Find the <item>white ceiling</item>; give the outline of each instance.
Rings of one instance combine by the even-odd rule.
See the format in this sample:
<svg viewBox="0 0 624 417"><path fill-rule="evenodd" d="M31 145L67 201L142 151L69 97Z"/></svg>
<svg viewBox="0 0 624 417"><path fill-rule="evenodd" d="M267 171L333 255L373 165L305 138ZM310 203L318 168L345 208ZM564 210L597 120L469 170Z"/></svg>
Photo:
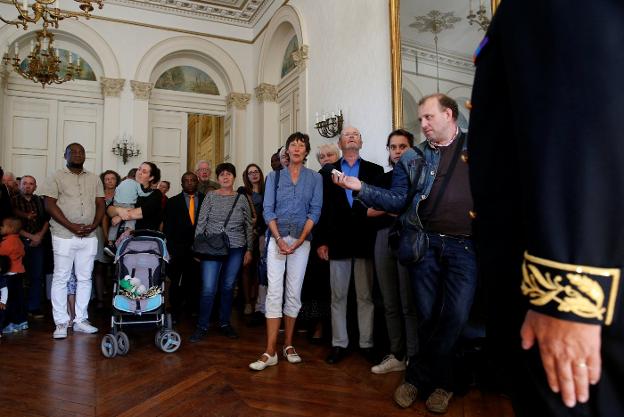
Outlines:
<svg viewBox="0 0 624 417"><path fill-rule="evenodd" d="M274 2L279 0L213 0L209 1L203 0L106 0L110 3L177 15L196 18L239 26L253 29L258 22Z"/></svg>
<svg viewBox="0 0 624 417"><path fill-rule="evenodd" d="M402 40L412 44L419 44L434 48L434 34L425 32L420 34L417 29L408 26L414 22L414 17L425 15L432 10L437 10L443 13L454 12L454 16L459 17L460 21L454 24L454 28L441 32L438 36L438 47L440 51L468 57L472 56L476 48L484 36L484 32L476 25L470 26L466 17L469 13L469 4L472 3L473 7L478 7L480 0L400 0L400 32ZM481 0L488 10L488 17L491 17L490 0Z"/></svg>

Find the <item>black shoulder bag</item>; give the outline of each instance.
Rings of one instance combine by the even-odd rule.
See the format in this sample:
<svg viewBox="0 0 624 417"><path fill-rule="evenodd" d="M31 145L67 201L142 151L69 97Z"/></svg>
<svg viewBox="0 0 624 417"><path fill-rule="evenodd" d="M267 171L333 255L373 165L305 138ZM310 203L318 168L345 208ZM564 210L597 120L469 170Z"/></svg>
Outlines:
<svg viewBox="0 0 624 417"><path fill-rule="evenodd" d="M192 250L203 258L206 259L220 260L229 255L230 244L229 239L225 231L227 225L240 197L238 193L230 210L222 228L221 232L208 234L207 230L202 234L196 237L193 245Z"/></svg>
<svg viewBox="0 0 624 417"><path fill-rule="evenodd" d="M389 245L402 265L407 265L418 262L424 257L429 244L429 239L423 225L402 224L401 215L395 222L389 232L388 239ZM462 150L465 135L462 135L455 151L444 180L432 206L431 213L435 212L439 204L452 175ZM417 184L412 184L410 190L408 197L409 204L406 207L410 206L417 190L416 189Z"/></svg>

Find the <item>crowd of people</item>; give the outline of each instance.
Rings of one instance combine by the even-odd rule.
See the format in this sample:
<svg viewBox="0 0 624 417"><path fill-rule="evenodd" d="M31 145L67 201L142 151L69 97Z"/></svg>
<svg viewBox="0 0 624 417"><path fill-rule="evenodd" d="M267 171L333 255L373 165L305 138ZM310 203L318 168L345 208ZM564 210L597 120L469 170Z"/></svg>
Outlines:
<svg viewBox="0 0 624 417"><path fill-rule="evenodd" d="M168 198L169 182L161 180L160 170L153 162L143 162L123 179L110 169L98 176L84 169L85 149L77 142L67 146L64 156L67 165L53 174L38 189L36 177L4 174L0 194L0 269L0 322L3 336L27 330L30 321L44 318L43 288L49 288L55 340L67 338L69 327L75 332L95 333L99 330L89 322L89 303L104 308L117 246L139 229L163 231L171 260L167 267L170 312L174 321L194 320L195 329L189 339L193 344L209 336L211 325L227 338L239 338L231 320L237 284L249 324L265 321L267 343L261 355L248 366L256 372L278 364L280 325L284 331L281 356L292 365L304 360L295 346L294 334L297 324L308 327L311 341L332 340L326 363L340 363L357 345L375 374L405 371L405 379L394 391L394 401L407 409L422 394L429 412L446 413L458 382L454 378L458 343L468 321L477 289L477 262L472 223L476 216L468 167L467 134L458 127L458 104L446 95L432 94L419 101L418 115L426 141L417 144L412 133L399 128L389 134L386 143L390 171L361 157L363 138L357 127L343 128L337 143L319 146L316 156L322 168L318 173L304 166L311 151L309 136L296 131L271 158L272 171L265 177L259 165L251 162L243 171L243 186L236 188L237 168L228 162L215 166L216 181L211 180L211 165L205 160L181 176L181 193ZM227 254L215 256L198 251L195 244L199 237L226 234ZM374 335L376 287L385 320L385 355L381 361ZM349 325L348 302L353 282L357 329ZM213 315L213 307L218 300L218 314Z"/></svg>
<svg viewBox="0 0 624 417"><path fill-rule="evenodd" d="M109 169L99 176L84 169L85 151L79 143L71 143L64 152L66 165L38 186L35 178L26 174L18 180L9 173L3 175L2 254L11 257L11 267L2 275L9 292L1 298L8 308L2 326L4 336L27 329L29 320L42 318L45 304L41 298L47 280L56 340L68 337L68 331L94 333L99 330L89 321L88 307L92 298L98 309L106 306L106 293L110 288L111 267L118 245L140 228L163 232L171 259L167 266L169 306L174 322L190 319L196 327L188 341L199 342L209 334L210 325L229 338L239 337L231 321L235 291L238 287L249 323L266 324L266 346L259 358L248 365L257 372L278 363L278 335L283 324L284 340L280 355L293 364L303 361L293 339L296 325L308 328L313 342L331 341L328 364L339 363L356 345L377 374L407 370L406 383L397 389L394 400L405 408L415 400L414 385L431 392L427 405L433 411L444 412L453 393L449 359L469 312L476 284L468 214L472 208L465 161L452 171L465 147L464 134L457 127L457 105L446 96L434 95L421 102L423 130L428 139L422 150L440 160L440 175L431 175L421 219L431 232L429 254L415 267L401 265L387 242L394 224L413 213L404 210L406 192L387 207L371 198L367 186L359 194L345 186L339 178L358 178L366 184L374 184L378 201L384 193L392 193L393 173L359 156L364 143L357 127L345 127L336 143L319 146L316 157L323 168L318 172L305 167L311 148L308 135L294 132L271 159L272 172L265 176L259 164L251 163L243 170L243 186L236 188L237 168L229 162L216 165L214 182L210 163L202 161L180 178L182 190L177 196L166 196L171 184L162 180L158 166L146 160L124 178ZM374 339L374 287L379 286L389 341L387 354L380 362ZM402 155L415 147L413 133L396 129L386 140L389 168L399 165ZM227 255L214 257L193 249L198 236L225 232L229 247ZM355 289L357 333L351 334L347 309L351 281ZM436 283L449 283L443 292Z"/></svg>

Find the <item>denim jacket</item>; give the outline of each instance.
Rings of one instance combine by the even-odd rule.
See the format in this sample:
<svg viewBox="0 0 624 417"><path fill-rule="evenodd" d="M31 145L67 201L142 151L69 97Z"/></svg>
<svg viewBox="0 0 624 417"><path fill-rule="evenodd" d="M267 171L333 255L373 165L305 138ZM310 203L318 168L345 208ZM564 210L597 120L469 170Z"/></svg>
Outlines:
<svg viewBox="0 0 624 417"><path fill-rule="evenodd" d="M391 213L403 213L399 219L404 225L408 224L422 229L422 224L418 214L419 203L428 197L435 178L440 160L440 151L436 148L429 146L428 142L424 141L405 152L394 168L391 188L389 190L363 183L360 192L356 195L358 199L368 206ZM409 192L414 183L416 191L411 202L407 202ZM465 139L461 150L466 151L467 147L467 141ZM460 140L465 133L461 131L455 140ZM405 209L407 203L410 205Z"/></svg>

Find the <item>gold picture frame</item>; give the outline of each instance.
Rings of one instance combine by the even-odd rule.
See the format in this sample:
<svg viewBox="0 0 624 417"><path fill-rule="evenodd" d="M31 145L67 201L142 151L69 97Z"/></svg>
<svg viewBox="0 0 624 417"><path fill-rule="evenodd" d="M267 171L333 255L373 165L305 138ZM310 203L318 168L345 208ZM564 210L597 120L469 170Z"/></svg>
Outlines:
<svg viewBox="0 0 624 417"><path fill-rule="evenodd" d="M393 116L392 124L394 130L403 126L403 118L402 79L401 56L400 19L400 0L389 0L390 38L391 66L391 76ZM491 0L492 16L494 13L502 0Z"/></svg>

